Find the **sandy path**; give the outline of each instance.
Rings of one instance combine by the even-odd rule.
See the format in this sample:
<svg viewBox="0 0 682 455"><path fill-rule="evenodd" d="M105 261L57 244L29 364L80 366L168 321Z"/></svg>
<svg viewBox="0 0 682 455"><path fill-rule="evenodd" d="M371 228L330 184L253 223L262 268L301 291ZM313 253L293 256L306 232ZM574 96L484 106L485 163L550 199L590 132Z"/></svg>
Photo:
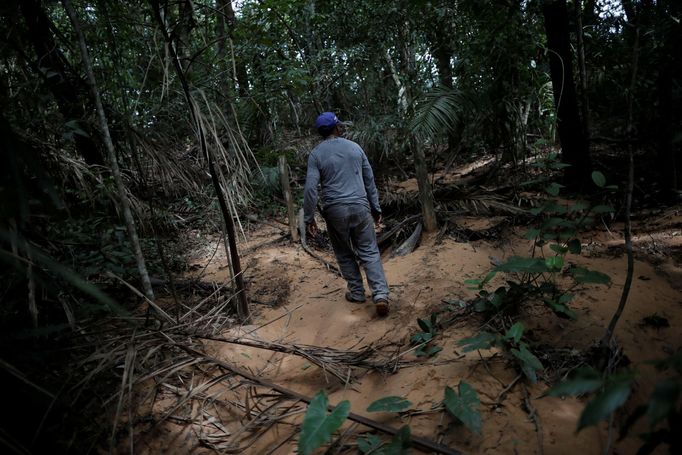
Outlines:
<svg viewBox="0 0 682 455"><path fill-rule="evenodd" d="M601 454L606 443L606 424L575 433L576 423L585 402L577 399L539 398L548 386L542 382L532 385L521 379L500 400L500 394L518 375L504 354L493 350L462 354L456 341L476 333L482 320L472 316L440 333L435 343L444 349L435 357L388 375L358 371L360 381L348 386L302 358L243 346L206 341L205 348L211 355L249 369L264 379L309 396L325 388L333 405L347 398L353 411L398 428L409 423L413 435L429 438L466 453L573 454ZM460 243L447 239L440 243L426 239L410 256L383 259L393 298L391 315L383 320L376 317L371 303L355 304L343 300L345 283L295 245L288 244L277 227L265 226L251 232L248 243L241 244L254 312L250 325L233 328L224 335L246 335L263 340L347 349L387 341L402 351L409 349L409 337L419 330L415 320L443 308L443 301L467 300L475 295L462 283L468 278L479 278L492 267L491 263L513 255L528 255L529 243L522 238L523 229L509 229L495 245L487 241ZM635 368L642 372L633 399L628 405L631 409L649 396L658 375L646 362L674 351L682 344L682 299L678 250L664 250L680 241L678 215L651 236L642 232L630 301L615 335ZM610 287L591 285L578 289L572 307L578 315L577 321L561 320L543 308L523 307L521 318L532 346L559 348L570 355L587 349L600 338L618 302L625 277L626 263L618 238L613 233L597 232L588 235L582 256L569 258L576 264L609 273L613 281ZM441 402L446 385L455 388L462 379L474 387L482 401L483 434L475 435L440 410L430 411ZM192 426L168 420L139 444L140 453L216 453L199 445ZM256 440L244 453L295 454L296 440L291 425L277 425ZM369 402L391 394L406 397L421 414L408 416L365 412ZM214 414L235 434L245 423L242 411L227 408ZM226 280L225 255L221 248L206 270L205 280ZM635 453L640 444L634 435L616 443L614 454ZM665 317L671 327L656 329L642 325L642 319L653 314ZM228 383L220 383L212 388L212 395L227 396ZM212 250L198 255L197 263L203 268ZM303 407L298 413L287 420L289 424L301 422ZM652 257L647 239L652 238L654 250L663 253ZM506 278L498 276L491 285L492 289ZM189 413L197 413L196 401ZM635 436L643 427L632 430ZM411 353L404 358L416 360ZM163 409L164 399L156 407Z"/></svg>
<svg viewBox="0 0 682 455"><path fill-rule="evenodd" d="M310 396L323 388L329 392L331 404L350 399L353 412L366 415L397 427L410 424L413 434L437 440L467 453L540 453L540 439L526 409L524 388L528 389L529 401L539 417L543 453L555 454L602 453L606 437L604 429L589 428L575 435L576 420L584 404L575 399L538 398L546 388L544 384L514 386L500 406L492 406L501 390L515 378L516 373L503 356L491 351L481 352L488 360L486 369L476 352L463 356L456 348L456 341L476 332L476 322L472 319L469 324L448 330L436 343L445 349L433 359L418 367L405 368L392 375L366 374L350 389L301 358L240 346L210 344L209 348L216 357L247 366L269 380ZM297 246L285 245L261 249L246 258L252 291L259 299L276 294L278 284L289 283L288 296L281 306L274 308L258 306L252 325L232 330L232 334L250 333L250 337L347 349L381 340L408 347L408 338L417 331L416 317L425 317L441 306L443 299L464 299L474 296L462 283L465 279L479 277L491 267L491 259L524 253L528 246L523 240L493 246L485 242L459 243L446 239L440 245L428 240L412 254L401 258L386 258L384 262L394 301L390 317L383 319L375 318L371 304L350 304L343 299L344 281L326 271ZM681 344L682 303L680 293L647 262L637 261L631 300L617 331L617 337L631 360L646 373L636 394L639 400L649 392L655 380L649 367L641 366L641 362L661 356ZM578 292L573 306L579 315L576 322L561 320L543 311L530 311L524 317L535 340L561 347L584 349L601 335L617 303L625 274L625 257L574 258L576 263L608 272L614 281L611 287L587 286ZM427 411L441 400L445 386L455 387L462 379L470 383L482 399L483 435L474 435L441 412L401 419L387 414L365 413L367 405L382 396L399 395L408 398L416 409ZM640 320L654 313L665 315L671 328L658 330L642 327ZM633 437L617 443L617 453L633 453L638 445ZM282 434L262 439L262 444L253 447L253 453L265 453ZM295 453L295 443L290 441L273 453ZM222 278L223 272L216 269L210 279ZM277 318L275 322L258 327Z"/></svg>

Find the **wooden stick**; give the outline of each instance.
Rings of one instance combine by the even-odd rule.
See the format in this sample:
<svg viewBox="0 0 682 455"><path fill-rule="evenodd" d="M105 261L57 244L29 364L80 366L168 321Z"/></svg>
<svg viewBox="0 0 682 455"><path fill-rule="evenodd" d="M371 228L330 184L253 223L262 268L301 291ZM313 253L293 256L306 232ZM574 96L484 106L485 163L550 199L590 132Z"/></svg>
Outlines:
<svg viewBox="0 0 682 455"><path fill-rule="evenodd" d="M279 155L278 164L283 195L285 199L287 207L288 218L290 234L293 242L297 242L299 240L299 236L297 226L297 219L292 194L291 194L289 173L287 161L285 155Z"/></svg>

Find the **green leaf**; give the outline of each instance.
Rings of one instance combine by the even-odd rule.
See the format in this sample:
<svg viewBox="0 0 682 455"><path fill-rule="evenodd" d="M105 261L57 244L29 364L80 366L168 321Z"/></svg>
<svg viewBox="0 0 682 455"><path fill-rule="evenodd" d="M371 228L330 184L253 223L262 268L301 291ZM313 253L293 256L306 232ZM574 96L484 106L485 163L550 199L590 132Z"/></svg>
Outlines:
<svg viewBox="0 0 682 455"><path fill-rule="evenodd" d="M545 192L552 196L558 196L560 192L561 188L565 187L555 182L553 182L545 188Z"/></svg>
<svg viewBox="0 0 682 455"><path fill-rule="evenodd" d="M466 284L467 285L469 289L475 290L476 289L480 289L482 280L480 279L466 279L468 280L464 280L464 284Z"/></svg>
<svg viewBox="0 0 682 455"><path fill-rule="evenodd" d="M498 266L493 270L497 271L515 273L542 273L548 271L544 260L540 258L526 258L513 256L504 263Z"/></svg>
<svg viewBox="0 0 682 455"><path fill-rule="evenodd" d="M463 347L464 352L467 352L482 349L489 349L497 342L498 338L497 336L493 334L488 332L482 331L477 336L463 339L458 341L458 345Z"/></svg>
<svg viewBox="0 0 682 455"><path fill-rule="evenodd" d="M444 349L440 346L434 345L435 346L430 346L425 352L425 354L429 357L431 357L438 353L442 351Z"/></svg>
<svg viewBox="0 0 682 455"><path fill-rule="evenodd" d="M601 272L593 271L580 267L573 267L568 270L573 276L575 280L579 283L588 284L590 283L595 284L608 284L612 281L609 276Z"/></svg>
<svg viewBox="0 0 682 455"><path fill-rule="evenodd" d="M565 293L560 296L558 302L559 300L559 303L565 304L573 300L574 296L574 295L569 293Z"/></svg>
<svg viewBox="0 0 682 455"><path fill-rule="evenodd" d="M629 382L621 381L610 385L600 394L593 399L587 404L580 417L578 425L577 431L589 426L594 425L605 419L614 411L625 403L631 391Z"/></svg>
<svg viewBox="0 0 682 455"><path fill-rule="evenodd" d="M657 383L648 405L647 410L647 415L652 428L660 421L675 411L680 393L680 383L672 379L666 379Z"/></svg>
<svg viewBox="0 0 682 455"><path fill-rule="evenodd" d="M536 370L544 369L538 358L528 350L524 342L517 351L517 349L511 349L511 353L518 359L521 361L521 368L524 373L532 383L537 382Z"/></svg>
<svg viewBox="0 0 682 455"><path fill-rule="evenodd" d="M522 336L524 331L524 327L521 322L517 322L511 327L507 331L505 335L505 339L510 340L514 340L514 342L518 343Z"/></svg>
<svg viewBox="0 0 682 455"><path fill-rule="evenodd" d="M535 207L530 209L529 208L529 213L536 216L542 212L544 208L542 207Z"/></svg>
<svg viewBox="0 0 682 455"><path fill-rule="evenodd" d="M570 253L575 254L580 254L581 252L581 241L578 239L572 239L567 242L567 246Z"/></svg>
<svg viewBox="0 0 682 455"><path fill-rule="evenodd" d="M405 425L397 432L388 445L380 449L376 454L379 455L405 455L409 454L411 435L409 426Z"/></svg>
<svg viewBox="0 0 682 455"><path fill-rule="evenodd" d="M417 321L420 328L425 332L429 333L433 333L433 327L431 324L429 320L418 318Z"/></svg>
<svg viewBox="0 0 682 455"><path fill-rule="evenodd" d="M575 396L580 395L594 391L603 385L602 375L596 370L592 368L581 368L576 371L571 378L556 385L543 394L543 396Z"/></svg>
<svg viewBox="0 0 682 455"><path fill-rule="evenodd" d="M357 441L358 448L363 454L367 455L371 453L375 453L375 451L381 447L382 443L381 439L377 436L371 434Z"/></svg>
<svg viewBox="0 0 682 455"><path fill-rule="evenodd" d="M545 259L545 263L547 267L550 271L559 271L563 268L564 264L564 261L563 256L555 256L553 257L549 257Z"/></svg>
<svg viewBox="0 0 682 455"><path fill-rule="evenodd" d="M404 398L396 396L388 396L375 401L368 406L367 411L370 412L400 412L405 410L409 408L412 404L411 402Z"/></svg>
<svg viewBox="0 0 682 455"><path fill-rule="evenodd" d="M444 403L447 410L455 417L459 420L470 430L475 433L480 434L482 425L481 421L480 406L480 400L474 389L470 385L463 381L459 382L459 394L449 387L445 387L445 392Z"/></svg>
<svg viewBox="0 0 682 455"><path fill-rule="evenodd" d="M304 455L308 455L316 449L330 440L333 433L341 426L348 416L350 412L350 402L347 400L342 401L330 414L327 414L328 401L325 391L320 391L314 396L309 405L303 421L300 438L298 444L298 453Z"/></svg>
<svg viewBox="0 0 682 455"><path fill-rule="evenodd" d="M491 270L493 271L488 272L482 281L481 280L480 286L482 287L484 286L495 277L497 272L495 270Z"/></svg>
<svg viewBox="0 0 682 455"><path fill-rule="evenodd" d="M602 188L604 187L606 183L606 179L603 173L599 171L593 171L591 175L593 181L598 187Z"/></svg>
<svg viewBox="0 0 682 455"><path fill-rule="evenodd" d="M429 341L433 338L433 334L429 332L419 332L417 333L411 337L411 342L415 344L417 344Z"/></svg>
<svg viewBox="0 0 682 455"><path fill-rule="evenodd" d="M562 315L567 317L573 320L577 319L576 313L569 308L563 303L559 302L549 299L545 299L544 301L546 305L550 307L557 315L561 317Z"/></svg>

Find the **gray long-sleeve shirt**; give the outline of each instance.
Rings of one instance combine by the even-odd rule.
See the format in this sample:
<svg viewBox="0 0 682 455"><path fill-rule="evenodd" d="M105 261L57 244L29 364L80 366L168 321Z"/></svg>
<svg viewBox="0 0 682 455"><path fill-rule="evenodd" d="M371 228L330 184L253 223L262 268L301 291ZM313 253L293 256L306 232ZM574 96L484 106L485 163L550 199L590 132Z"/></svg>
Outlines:
<svg viewBox="0 0 682 455"><path fill-rule="evenodd" d="M321 187L320 198L323 210L333 206L343 204L364 206L376 213L381 213L378 196L372 169L364 152L360 146L354 142L340 137L333 137L323 141L313 149L309 156L304 194L304 219L306 223L313 221L318 198L318 183Z"/></svg>

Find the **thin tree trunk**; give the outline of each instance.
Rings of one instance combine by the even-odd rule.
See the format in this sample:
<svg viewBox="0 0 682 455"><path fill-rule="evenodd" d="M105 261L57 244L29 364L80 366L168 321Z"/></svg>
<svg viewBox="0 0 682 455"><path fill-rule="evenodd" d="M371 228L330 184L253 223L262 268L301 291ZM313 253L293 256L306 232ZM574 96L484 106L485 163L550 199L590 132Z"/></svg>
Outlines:
<svg viewBox="0 0 682 455"><path fill-rule="evenodd" d="M582 2L581 0L574 0L576 22L577 52L579 68L580 96L580 102L582 118L583 134L589 150L590 136L589 99L587 95L587 77L585 55Z"/></svg>
<svg viewBox="0 0 682 455"><path fill-rule="evenodd" d="M291 192L289 178L288 164L285 155L280 155L278 161L278 165L280 173L280 179L283 193L287 207L288 218L290 233L293 242L298 242L299 238L298 230L297 215L295 210L293 198Z"/></svg>
<svg viewBox="0 0 682 455"><path fill-rule="evenodd" d="M580 187L588 181L591 167L588 145L583 134L583 129L579 113L574 81L570 42L568 14L566 0L545 0L543 4L544 24L545 26L554 99L558 118L557 125L562 151L562 162L572 165L565 170L564 178L567 185Z"/></svg>
<svg viewBox="0 0 682 455"><path fill-rule="evenodd" d="M656 5L658 17L656 23L658 39L662 45L659 51L659 73L657 79L657 87L658 105L657 120L658 130L657 139L658 169L664 197L672 203L675 202L677 190L680 186L680 178L678 174L678 168L680 164L676 158L673 144L674 130L674 100L673 91L674 73L676 60L673 55L675 48L679 49L682 43L680 26L671 20L672 12L668 13L665 7L672 7L667 0L659 0Z"/></svg>
<svg viewBox="0 0 682 455"><path fill-rule="evenodd" d="M627 102L628 110L628 115L626 129L629 138L628 145L628 183L626 196L625 215L625 225L624 234L627 258L627 267L626 278L617 310L614 314L600 343L603 349L608 348L615 331L616 326L624 310L629 294L633 279L634 271L634 258L632 242L631 216L632 198L634 183L634 145L632 138L634 131L633 106L634 90L636 83L639 55L639 43L640 33L639 24L636 24L632 61L632 75L630 84L630 88L627 93L628 98Z"/></svg>
<svg viewBox="0 0 682 455"><path fill-rule="evenodd" d="M115 182L120 206L134 253L144 293L149 300L154 301L154 295L145 262L130 205L118 163L116 154L109 130L107 120L88 53L86 44L75 12L69 0L62 0L66 11L77 35L81 54L92 96L94 100L101 132L110 163L111 169Z"/></svg>
<svg viewBox="0 0 682 455"><path fill-rule="evenodd" d="M434 199L431 185L428 179L428 174L425 155L422 147L413 140L410 143L414 156L416 175L419 191L419 198L421 206L424 223L424 227L427 232L434 232L438 229L438 225L434 207Z"/></svg>
<svg viewBox="0 0 682 455"><path fill-rule="evenodd" d="M426 157L422 146L416 143L409 130L406 127L402 133L408 138L409 149L413 155L416 175L419 191L419 196L424 222L424 227L427 232L435 232L438 228L432 188L428 178L428 169ZM398 89L398 103L399 111L402 116L406 116L409 103L407 89L401 80L393 62L389 51L387 48L385 56L388 63L391 75Z"/></svg>
<svg viewBox="0 0 682 455"><path fill-rule="evenodd" d="M181 83L188 106L191 119L197 133L201 150L208 162L209 171L224 222L229 246L229 252L232 268L238 300L237 311L239 317L244 320L250 316L249 306L236 241L236 234L233 220L231 215L223 192L220 183L212 152L208 148L203 126L198 116L188 83L179 62L172 39L169 35L160 12L158 0L150 0L152 11L158 23L169 50L173 66Z"/></svg>

